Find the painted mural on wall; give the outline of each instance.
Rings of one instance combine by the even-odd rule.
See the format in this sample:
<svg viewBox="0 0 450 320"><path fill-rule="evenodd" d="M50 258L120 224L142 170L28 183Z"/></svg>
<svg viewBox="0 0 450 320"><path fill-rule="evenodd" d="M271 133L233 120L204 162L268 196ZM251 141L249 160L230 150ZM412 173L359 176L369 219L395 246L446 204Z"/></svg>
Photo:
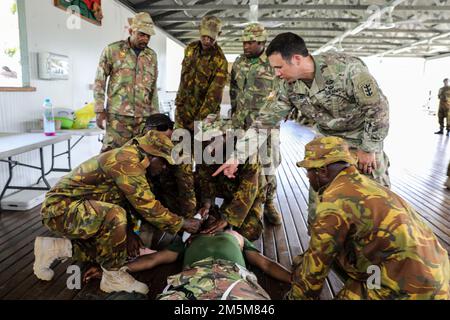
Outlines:
<svg viewBox="0 0 450 320"><path fill-rule="evenodd" d="M95 24L100 25L102 21L103 17L101 2L103 0L54 0L54 5L66 11L70 10L74 13L78 14L84 19Z"/></svg>

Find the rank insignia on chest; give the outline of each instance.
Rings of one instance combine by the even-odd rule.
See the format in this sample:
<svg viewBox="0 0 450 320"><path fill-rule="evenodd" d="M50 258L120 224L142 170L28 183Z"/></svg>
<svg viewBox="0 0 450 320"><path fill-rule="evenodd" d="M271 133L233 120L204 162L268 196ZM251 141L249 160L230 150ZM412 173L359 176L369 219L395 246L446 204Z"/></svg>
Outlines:
<svg viewBox="0 0 450 320"><path fill-rule="evenodd" d="M126 52L122 51L120 51L119 56L122 60L123 59L126 57Z"/></svg>

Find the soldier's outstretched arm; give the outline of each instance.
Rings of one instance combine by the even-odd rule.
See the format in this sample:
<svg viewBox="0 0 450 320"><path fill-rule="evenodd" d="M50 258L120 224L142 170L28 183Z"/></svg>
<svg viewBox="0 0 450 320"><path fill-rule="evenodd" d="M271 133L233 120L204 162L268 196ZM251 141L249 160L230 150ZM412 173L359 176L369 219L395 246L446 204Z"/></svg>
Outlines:
<svg viewBox="0 0 450 320"><path fill-rule="evenodd" d="M168 264L175 262L177 260L179 253L165 249L165 250L160 251L153 253L141 256L131 262L127 264L127 266L130 272L137 272L145 270L149 270L159 265Z"/></svg>
<svg viewBox="0 0 450 320"><path fill-rule="evenodd" d="M174 234L182 229L184 222L183 218L173 213L162 205L155 197L151 190L146 177L146 168L142 166L139 157L134 153L121 150L121 152L115 156L125 160L119 161L116 159L109 159L107 158L100 162L100 166L107 176L113 179L115 183L129 202L145 220L157 228Z"/></svg>
<svg viewBox="0 0 450 320"><path fill-rule="evenodd" d="M280 264L270 259L257 251L245 250L244 252L246 259L250 264L255 266L262 270L262 271L275 279L285 283L291 283L291 272Z"/></svg>

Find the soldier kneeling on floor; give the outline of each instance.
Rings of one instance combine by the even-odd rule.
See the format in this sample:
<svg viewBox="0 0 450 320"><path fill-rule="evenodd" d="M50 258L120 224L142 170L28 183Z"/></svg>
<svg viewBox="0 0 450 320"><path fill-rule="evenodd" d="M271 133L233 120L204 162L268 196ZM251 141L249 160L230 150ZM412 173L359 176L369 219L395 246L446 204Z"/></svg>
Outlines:
<svg viewBox="0 0 450 320"><path fill-rule="evenodd" d="M319 201L311 228L311 237L308 250L302 255L296 258L293 271L292 289L287 295L287 299L317 299L331 267L336 266L344 281L344 287L337 295L336 299L450 299L449 289L450 271L448 254L431 230L412 207L395 193L366 176L359 173L356 167L356 159L352 157L347 144L343 139L331 136L317 139L305 145L305 159L296 165L306 168L311 187L319 194Z"/></svg>

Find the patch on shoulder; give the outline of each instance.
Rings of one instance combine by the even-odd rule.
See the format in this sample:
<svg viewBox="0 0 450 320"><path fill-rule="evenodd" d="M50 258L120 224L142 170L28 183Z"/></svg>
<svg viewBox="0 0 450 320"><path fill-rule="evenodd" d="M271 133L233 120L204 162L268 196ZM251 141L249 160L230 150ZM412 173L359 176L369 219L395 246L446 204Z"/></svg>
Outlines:
<svg viewBox="0 0 450 320"><path fill-rule="evenodd" d="M361 73L356 76L354 80L355 96L361 103L366 104L370 104L378 102L380 98L380 95L378 86L374 80L369 74L365 73Z"/></svg>

